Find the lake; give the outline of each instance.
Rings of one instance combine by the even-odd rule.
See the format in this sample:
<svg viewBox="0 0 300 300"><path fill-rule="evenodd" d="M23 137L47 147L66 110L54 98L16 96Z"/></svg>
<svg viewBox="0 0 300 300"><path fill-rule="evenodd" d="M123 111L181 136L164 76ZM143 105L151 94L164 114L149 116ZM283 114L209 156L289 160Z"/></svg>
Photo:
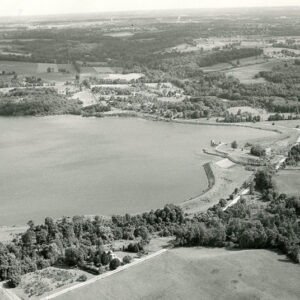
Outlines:
<svg viewBox="0 0 300 300"><path fill-rule="evenodd" d="M200 193L206 188L208 183L202 165L212 158L203 154L202 149L209 146L211 140L230 142L233 140L244 141L259 137L269 136L275 133L247 128L194 125L147 121L139 119L106 118L100 119L72 116L0 118L0 155L1 159L0 178L0 225L24 224L31 219L39 223L46 217L72 216L78 214L95 214L106 215L142 212L160 207L168 203L179 203Z"/></svg>

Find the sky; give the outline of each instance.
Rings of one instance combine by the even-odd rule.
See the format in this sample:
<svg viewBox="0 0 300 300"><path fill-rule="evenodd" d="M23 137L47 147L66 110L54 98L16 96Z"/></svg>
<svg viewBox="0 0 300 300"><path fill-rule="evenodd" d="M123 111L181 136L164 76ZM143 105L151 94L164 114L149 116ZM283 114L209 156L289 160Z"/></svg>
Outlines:
<svg viewBox="0 0 300 300"><path fill-rule="evenodd" d="M34 15L67 14L77 13L98 12L121 11L144 10L171 9L198 8L212 8L235 7L275 6L300 6L300 0L0 0L0 16L11 16Z"/></svg>

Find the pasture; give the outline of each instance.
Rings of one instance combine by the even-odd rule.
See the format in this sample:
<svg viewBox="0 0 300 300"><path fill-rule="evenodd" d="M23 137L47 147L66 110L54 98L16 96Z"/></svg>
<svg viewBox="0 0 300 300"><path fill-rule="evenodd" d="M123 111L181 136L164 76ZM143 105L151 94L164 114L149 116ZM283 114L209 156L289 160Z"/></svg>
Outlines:
<svg viewBox="0 0 300 300"><path fill-rule="evenodd" d="M285 256L267 250L245 250L241 251L209 248L177 248L169 251L152 259L109 277L63 295L56 298L67 300L87 299L86 300L99 298L104 299L215 299L298 299L300 288L299 282L300 274L299 266L290 262Z"/></svg>
<svg viewBox="0 0 300 300"><path fill-rule="evenodd" d="M7 72L15 72L19 75L36 75L37 73L37 63L26 62L12 61L1 61L0 66L0 70L3 71L3 70Z"/></svg>
<svg viewBox="0 0 300 300"><path fill-rule="evenodd" d="M286 193L284 194L299 196L300 194L300 172L299 168L298 170L289 169L287 170L282 170L276 175L275 180L278 189L280 193Z"/></svg>
<svg viewBox="0 0 300 300"><path fill-rule="evenodd" d="M255 64L242 66L241 67L237 67L233 69L226 71L226 75L230 75L240 80L241 83L249 84L254 83L262 83L266 81L262 78L254 78L256 74L257 74L261 71L271 71L273 67L277 64L277 61L270 61L268 62Z"/></svg>
<svg viewBox="0 0 300 300"><path fill-rule="evenodd" d="M229 63L221 63L217 64L211 66L203 67L199 68L204 72L211 72L222 71L227 70L232 68L232 65Z"/></svg>
<svg viewBox="0 0 300 300"><path fill-rule="evenodd" d="M133 33L128 31L125 31L121 32L113 32L105 34L105 36L116 37L121 37L119 38L132 36L135 34Z"/></svg>
<svg viewBox="0 0 300 300"><path fill-rule="evenodd" d="M124 74L116 73L114 74L108 74L104 76L104 79L113 80L123 80L127 81L136 80L144 76L143 74L139 73L134 73Z"/></svg>
<svg viewBox="0 0 300 300"><path fill-rule="evenodd" d="M45 73L49 72L48 73L52 72L56 73L58 72L58 68L57 64L49 63L38 63L37 68L37 73Z"/></svg>
<svg viewBox="0 0 300 300"><path fill-rule="evenodd" d="M1 61L0 66L0 71L12 72L16 72L19 77L34 76L39 77L46 81L57 82L63 82L73 80L75 79L75 71L74 67L70 64L63 64L41 63L26 62L12 61ZM67 72L58 72L63 69ZM50 72L48 72L48 67L49 69Z"/></svg>
<svg viewBox="0 0 300 300"><path fill-rule="evenodd" d="M259 115L261 118L261 120L267 120L270 114L265 111L267 110L256 108L255 108L248 106L239 106L235 107L232 107L226 110L230 113L237 114L240 109L242 113L247 112L252 114L253 115Z"/></svg>

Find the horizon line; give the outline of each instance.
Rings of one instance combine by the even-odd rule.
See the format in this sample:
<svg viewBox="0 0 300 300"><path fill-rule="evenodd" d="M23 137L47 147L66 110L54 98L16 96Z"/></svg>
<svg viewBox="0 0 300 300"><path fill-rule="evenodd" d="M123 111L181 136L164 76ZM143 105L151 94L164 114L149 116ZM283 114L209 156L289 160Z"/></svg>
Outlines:
<svg viewBox="0 0 300 300"><path fill-rule="evenodd" d="M122 14L139 13L167 11L174 11L201 10L219 10L242 9L240 10L247 9L253 9L257 8L262 9L297 8L300 8L300 4L299 5L295 5L261 6L238 6L216 7L199 7L195 8L191 7L183 8L155 8L151 9L145 8L147 9L127 10L112 10L102 11L72 12L68 13L66 12L62 12L46 14L41 13L41 14L7 15L0 15L0 19L3 18L13 18L36 17L46 17L57 16L86 15L91 14L95 15L100 14Z"/></svg>

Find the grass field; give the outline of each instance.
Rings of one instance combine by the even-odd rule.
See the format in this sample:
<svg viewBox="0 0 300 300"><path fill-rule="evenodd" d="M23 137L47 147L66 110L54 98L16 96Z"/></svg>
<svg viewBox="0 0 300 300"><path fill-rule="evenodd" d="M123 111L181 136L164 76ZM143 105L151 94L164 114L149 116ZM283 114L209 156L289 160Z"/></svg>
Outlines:
<svg viewBox="0 0 300 300"><path fill-rule="evenodd" d="M122 74L116 73L114 74L105 74L104 78L106 79L113 80L123 80L127 81L136 80L144 76L144 75L140 73L136 73Z"/></svg>
<svg viewBox="0 0 300 300"><path fill-rule="evenodd" d="M203 67L199 68L204 72L211 72L222 71L232 68L232 65L229 63L220 63L218 64L213 65L211 66Z"/></svg>
<svg viewBox="0 0 300 300"><path fill-rule="evenodd" d="M232 107L226 110L230 113L237 114L240 109L242 113L244 112L248 112L252 114L253 115L258 115L261 117L261 121L267 121L270 114L266 110L257 108L253 108L249 106L239 106L235 107Z"/></svg>
<svg viewBox="0 0 300 300"><path fill-rule="evenodd" d="M37 72L37 63L26 62L10 61L1 61L0 66L1 71L4 70L8 72L10 72L15 71L18 75L22 75L26 74L31 75L35 75Z"/></svg>
<svg viewBox="0 0 300 300"><path fill-rule="evenodd" d="M75 71L74 67L70 64L58 64L36 63L27 62L9 61L0 61L0 71L4 70L8 72L15 71L19 77L34 76L42 78L45 82L63 82L73 80L75 79ZM60 69L65 69L70 73L61 73L57 71ZM47 71L49 66L52 70L49 74Z"/></svg>
<svg viewBox="0 0 300 300"><path fill-rule="evenodd" d="M253 77L261 71L270 71L277 63L277 61L270 61L270 62L248 65L235 68L226 72L225 73L234 77L238 78L241 82L246 84L255 83L262 83L266 81L262 78L258 78L256 79Z"/></svg>
<svg viewBox="0 0 300 300"><path fill-rule="evenodd" d="M279 192L288 194L289 195L300 195L300 171L298 170L281 170L275 178L275 181L279 190Z"/></svg>
<svg viewBox="0 0 300 300"><path fill-rule="evenodd" d="M283 255L264 250L228 251L224 249L184 248L178 248L170 251L143 263L87 286L63 295L57 299L71 300L84 299L163 299L283 299L299 299L300 289L299 281L300 277L300 269L298 265L292 263Z"/></svg>

